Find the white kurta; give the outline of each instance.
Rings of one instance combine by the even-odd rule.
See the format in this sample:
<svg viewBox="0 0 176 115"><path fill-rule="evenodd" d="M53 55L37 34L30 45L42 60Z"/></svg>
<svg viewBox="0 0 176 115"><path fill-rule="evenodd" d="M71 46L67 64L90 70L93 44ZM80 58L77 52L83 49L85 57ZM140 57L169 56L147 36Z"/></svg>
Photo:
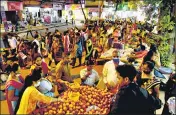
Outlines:
<svg viewBox="0 0 176 115"><path fill-rule="evenodd" d="M118 81L116 69L114 64L113 60L106 62L104 66L103 71L104 83L108 83L109 85L113 87L116 86ZM123 65L124 63L123 62L119 62L119 65Z"/></svg>

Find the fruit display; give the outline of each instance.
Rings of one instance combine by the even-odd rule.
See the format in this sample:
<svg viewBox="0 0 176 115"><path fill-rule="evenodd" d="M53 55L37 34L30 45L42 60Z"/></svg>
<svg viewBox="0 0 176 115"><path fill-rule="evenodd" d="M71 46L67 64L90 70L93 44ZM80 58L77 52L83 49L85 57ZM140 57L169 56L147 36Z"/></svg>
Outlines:
<svg viewBox="0 0 176 115"><path fill-rule="evenodd" d="M80 86L79 88L77 87L72 89L71 87L66 91L62 94L60 95L64 101L62 102L54 102L47 106L43 108L40 108L34 111L32 114L70 114L108 114L110 109L111 99L112 101L113 94L102 90L97 89L93 87L87 86Z"/></svg>

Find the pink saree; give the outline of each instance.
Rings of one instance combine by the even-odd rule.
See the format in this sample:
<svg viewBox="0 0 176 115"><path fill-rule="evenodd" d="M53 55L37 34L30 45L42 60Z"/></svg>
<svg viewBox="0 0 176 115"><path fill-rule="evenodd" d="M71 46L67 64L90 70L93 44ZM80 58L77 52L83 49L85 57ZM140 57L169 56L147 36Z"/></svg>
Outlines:
<svg viewBox="0 0 176 115"><path fill-rule="evenodd" d="M41 63L43 73L46 74L48 74L49 70L49 69L46 63L42 61L42 65Z"/></svg>
<svg viewBox="0 0 176 115"><path fill-rule="evenodd" d="M68 36L64 36L64 51L66 55L69 51L69 49L70 41Z"/></svg>
<svg viewBox="0 0 176 115"><path fill-rule="evenodd" d="M6 87L5 87L5 93L6 93L7 104L8 104L9 112L12 115L14 114L14 110L13 109L11 101L9 100L9 98L8 98L8 89L10 86L13 86L15 89L21 89L23 87L24 79L22 78L22 76L19 76L19 78L21 82L18 81L16 80L11 79L11 80L8 81L7 80ZM21 82L23 82L21 83Z"/></svg>

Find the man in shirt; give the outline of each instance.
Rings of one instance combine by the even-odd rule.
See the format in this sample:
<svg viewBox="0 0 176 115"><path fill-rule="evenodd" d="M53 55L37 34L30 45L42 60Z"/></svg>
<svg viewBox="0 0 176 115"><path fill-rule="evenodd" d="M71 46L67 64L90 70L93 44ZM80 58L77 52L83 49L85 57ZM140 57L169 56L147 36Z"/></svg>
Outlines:
<svg viewBox="0 0 176 115"><path fill-rule="evenodd" d="M35 35L34 38L35 39L31 42L34 44L34 41L38 47L38 53L42 54L41 53L41 49L39 39L39 35Z"/></svg>
<svg viewBox="0 0 176 115"><path fill-rule="evenodd" d="M94 70L92 66L93 64L88 61L86 64L86 68L82 69L80 72L80 76L82 80L83 84L90 85L88 86L93 86L98 82L99 78L99 77L98 73Z"/></svg>
<svg viewBox="0 0 176 115"><path fill-rule="evenodd" d="M67 55L64 55L60 62L56 65L56 70L55 68L56 74L56 80L60 79L60 80L69 82L73 82L71 75L71 69L70 71L71 67L69 63L70 63L70 60L69 55L65 54Z"/></svg>
<svg viewBox="0 0 176 115"><path fill-rule="evenodd" d="M59 93L61 93L66 90L67 90L67 85L68 83L72 83L73 81L73 76L71 76L71 67L69 63L70 63L70 59L68 54L65 54L61 60L56 66L55 73L56 71L56 82L60 83L59 84L59 89L58 87Z"/></svg>
<svg viewBox="0 0 176 115"><path fill-rule="evenodd" d="M120 61L118 57L118 51L116 50L114 50L112 54L113 59L110 61L106 62L104 66L103 71L104 82L109 90L110 90L116 87L117 85L118 80L116 70L115 68L119 65L123 65L125 63L121 62Z"/></svg>
<svg viewBox="0 0 176 115"><path fill-rule="evenodd" d="M154 111L161 108L161 100L157 97L149 93L147 90L140 87L134 81L134 79L137 74L136 68L131 65L121 65L116 68L118 76L119 76L119 90L117 94L115 99L111 105L111 110L109 114L112 115L154 115Z"/></svg>

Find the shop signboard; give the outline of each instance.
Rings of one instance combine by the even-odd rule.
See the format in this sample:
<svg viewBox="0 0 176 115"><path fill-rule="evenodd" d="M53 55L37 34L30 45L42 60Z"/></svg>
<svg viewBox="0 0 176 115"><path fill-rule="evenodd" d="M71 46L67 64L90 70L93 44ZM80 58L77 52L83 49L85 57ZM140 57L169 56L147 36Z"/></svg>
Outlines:
<svg viewBox="0 0 176 115"><path fill-rule="evenodd" d="M23 2L7 2L9 12L10 11L18 11L23 10Z"/></svg>
<svg viewBox="0 0 176 115"><path fill-rule="evenodd" d="M103 0L86 0L85 2L85 6L88 7L98 7L101 3L102 5Z"/></svg>
<svg viewBox="0 0 176 115"><path fill-rule="evenodd" d="M4 6L1 6L1 12L2 22L6 22L7 21L5 11Z"/></svg>
<svg viewBox="0 0 176 115"><path fill-rule="evenodd" d="M88 8L88 11L91 12L99 12L99 8Z"/></svg>
<svg viewBox="0 0 176 115"><path fill-rule="evenodd" d="M24 6L40 6L41 2L40 1L36 1L32 0L33 1L29 0L24 0L23 3Z"/></svg>
<svg viewBox="0 0 176 115"><path fill-rule="evenodd" d="M51 2L46 2L41 4L41 8L53 8L53 6Z"/></svg>
<svg viewBox="0 0 176 115"><path fill-rule="evenodd" d="M81 6L80 5L74 4L72 5L65 5L65 10L80 10L81 8ZM83 9L84 7L84 5L82 5Z"/></svg>
<svg viewBox="0 0 176 115"><path fill-rule="evenodd" d="M64 4L62 3L53 3L53 9L56 10L60 10L64 9Z"/></svg>

